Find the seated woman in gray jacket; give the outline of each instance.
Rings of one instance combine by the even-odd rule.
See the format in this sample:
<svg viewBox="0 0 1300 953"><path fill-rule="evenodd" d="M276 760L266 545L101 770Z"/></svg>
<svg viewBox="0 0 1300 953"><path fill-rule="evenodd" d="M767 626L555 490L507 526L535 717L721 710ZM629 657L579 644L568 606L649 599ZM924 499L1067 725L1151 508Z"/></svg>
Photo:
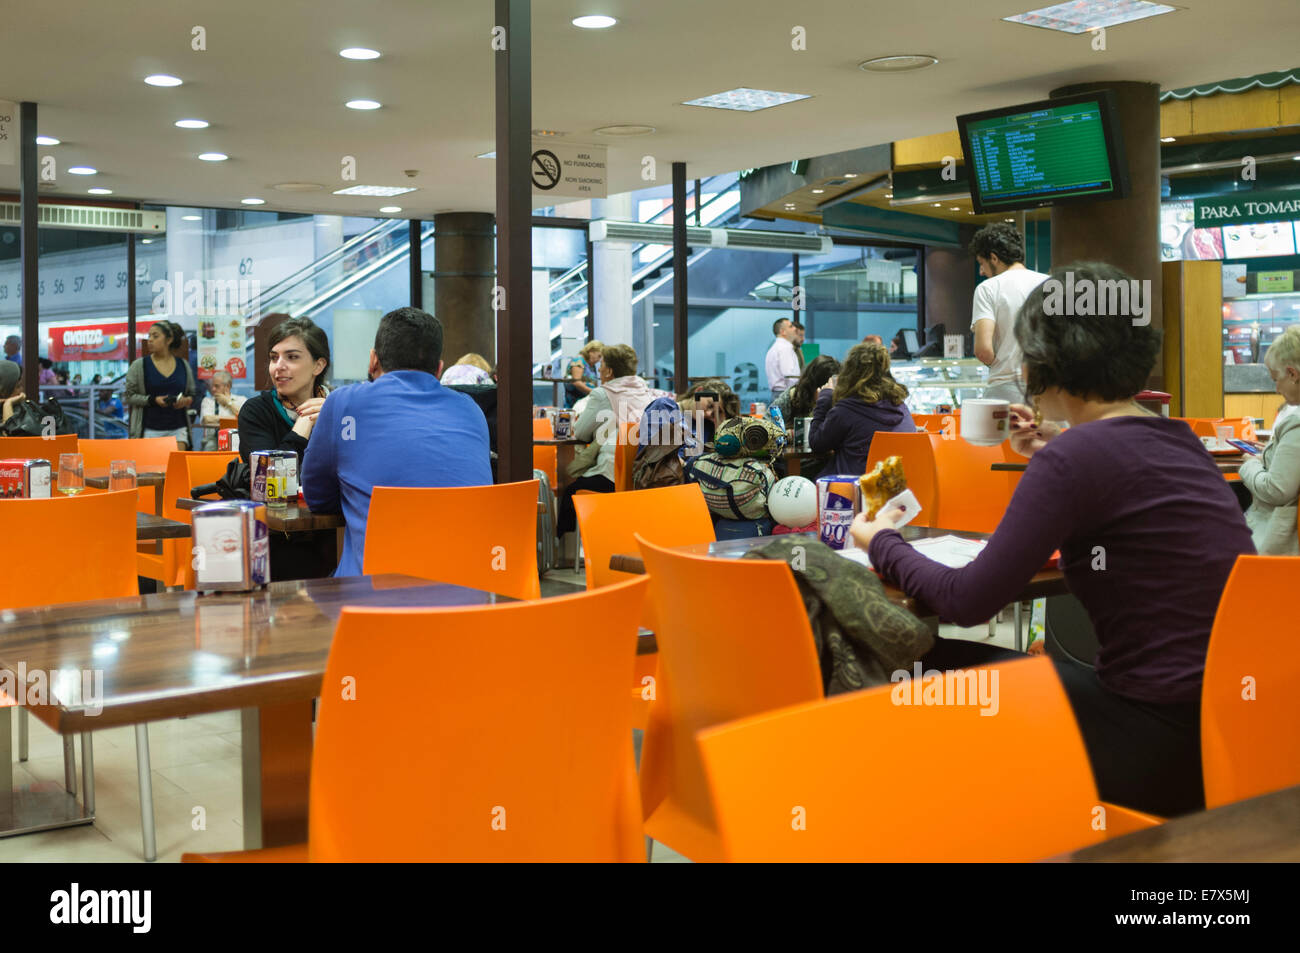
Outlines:
<svg viewBox="0 0 1300 953"><path fill-rule="evenodd" d="M1241 482L1252 494L1253 502L1245 515L1257 551L1262 555L1300 555L1300 537L1297 530L1297 503L1300 496L1300 413L1292 413L1276 422L1269 444L1259 457L1247 457L1239 472ZM1292 326L1267 349L1264 361L1280 395L1293 407L1300 404L1300 326Z"/></svg>

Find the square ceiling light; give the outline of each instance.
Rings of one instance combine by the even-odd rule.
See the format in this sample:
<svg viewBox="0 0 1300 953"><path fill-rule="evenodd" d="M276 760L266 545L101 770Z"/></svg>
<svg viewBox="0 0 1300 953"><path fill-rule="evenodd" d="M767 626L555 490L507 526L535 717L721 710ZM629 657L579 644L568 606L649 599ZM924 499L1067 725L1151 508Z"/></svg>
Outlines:
<svg viewBox="0 0 1300 953"><path fill-rule="evenodd" d="M359 185L333 191L334 195L353 195L379 197L388 197L415 191L416 187L394 187Z"/></svg>
<svg viewBox="0 0 1300 953"><path fill-rule="evenodd" d="M1107 28L1176 11L1175 7L1146 0L1073 0L1073 2L1062 3L1003 18L1007 21L1073 34L1079 34L1102 28Z"/></svg>
<svg viewBox="0 0 1300 953"><path fill-rule="evenodd" d="M744 111L756 111L812 97L806 94L789 93L752 89L743 87L681 103L685 105Z"/></svg>

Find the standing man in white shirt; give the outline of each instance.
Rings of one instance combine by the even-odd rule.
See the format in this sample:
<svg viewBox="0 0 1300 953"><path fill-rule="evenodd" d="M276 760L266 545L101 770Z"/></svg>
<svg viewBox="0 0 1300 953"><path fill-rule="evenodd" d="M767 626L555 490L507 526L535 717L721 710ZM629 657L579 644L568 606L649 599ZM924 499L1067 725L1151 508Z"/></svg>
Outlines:
<svg viewBox="0 0 1300 953"><path fill-rule="evenodd" d="M997 223L983 227L975 234L969 249L979 262L979 273L985 280L976 287L973 300L972 323L975 356L989 367L988 384L983 393L983 398L1002 399L1024 404L1025 398L1020 376L1022 355L1014 335L1015 320L1029 293L1046 279L1047 275L1027 269L1024 263L1024 243L1021 234L1009 223Z"/></svg>
<svg viewBox="0 0 1300 953"><path fill-rule="evenodd" d="M793 343L798 335L798 330L789 318L780 318L773 324L773 332L776 338L766 354L765 363L766 376L773 400L782 392L798 381L800 374L800 365Z"/></svg>

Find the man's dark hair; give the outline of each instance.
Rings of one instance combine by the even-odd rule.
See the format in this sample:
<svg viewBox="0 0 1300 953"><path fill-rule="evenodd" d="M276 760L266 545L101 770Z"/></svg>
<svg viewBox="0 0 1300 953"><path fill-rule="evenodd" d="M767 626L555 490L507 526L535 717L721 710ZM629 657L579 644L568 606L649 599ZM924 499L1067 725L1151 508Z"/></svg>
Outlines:
<svg viewBox="0 0 1300 953"><path fill-rule="evenodd" d="M1131 305L1125 313L1078 315L1045 312L1045 299L1064 284L1067 271L1073 274L1073 286L1079 288L1086 282L1128 281L1128 275L1112 265L1092 262L1079 262L1053 268L1047 280L1031 291L1017 317L1014 332L1027 368L1026 393L1032 398L1052 386L1080 398L1113 401L1129 399L1141 391L1161 351L1161 333L1150 325L1134 325L1133 318L1139 313Z"/></svg>
<svg viewBox="0 0 1300 953"><path fill-rule="evenodd" d="M1024 261L1024 241L1019 231L1009 223L1001 222L985 226L975 233L969 247L970 254L987 259L995 254L1005 266Z"/></svg>
<svg viewBox="0 0 1300 953"><path fill-rule="evenodd" d="M381 319L377 330L374 347L379 364L385 373L401 370L417 370L436 375L443 351L443 329L439 320L424 310L412 307L403 307L390 312Z"/></svg>
<svg viewBox="0 0 1300 953"><path fill-rule="evenodd" d="M784 318L784 317L776 320L773 325L772 331L775 336L780 334L782 324L790 320L789 318Z"/></svg>

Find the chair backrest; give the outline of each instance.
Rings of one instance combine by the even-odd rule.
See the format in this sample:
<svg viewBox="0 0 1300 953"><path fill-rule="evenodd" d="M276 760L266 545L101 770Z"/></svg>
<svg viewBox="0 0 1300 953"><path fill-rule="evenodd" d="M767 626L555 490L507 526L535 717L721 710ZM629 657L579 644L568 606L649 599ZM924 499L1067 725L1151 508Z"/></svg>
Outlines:
<svg viewBox="0 0 1300 953"><path fill-rule="evenodd" d="M0 516L7 539L21 544L21 556L10 560L0 575L0 608L13 609L136 595L139 591L135 565L136 527L136 494L130 490L36 500L12 499L0 501Z"/></svg>
<svg viewBox="0 0 1300 953"><path fill-rule="evenodd" d="M531 480L514 483L470 487L428 488L376 487L372 494L366 528L363 570L366 574L399 573L480 589L522 599L540 599L536 533L540 482Z"/></svg>
<svg viewBox="0 0 1300 953"><path fill-rule="evenodd" d="M0 458L36 458L50 460L53 471L57 477L59 454L78 452L79 441L76 434L53 436L49 438L41 437L8 437L0 438Z"/></svg>
<svg viewBox="0 0 1300 953"><path fill-rule="evenodd" d="M177 507L177 499L190 497L193 487L215 482L224 475L231 460L238 459L239 453L230 451L178 451L172 448L164 481L162 515L172 520L192 524L192 511ZM194 589L195 577L190 556L193 544L190 538L164 540L165 565L175 579L187 589Z"/></svg>
<svg viewBox="0 0 1300 953"><path fill-rule="evenodd" d="M694 733L702 728L822 697L822 678L806 610L789 567L784 562L756 559L725 559L687 555L654 545L637 536L650 584L647 598L655 603L659 663L656 695L643 743L640 777L647 834L694 860L705 861L719 857L720 843Z"/></svg>
<svg viewBox="0 0 1300 953"><path fill-rule="evenodd" d="M931 442L934 451L936 482L936 511L929 525L947 529L989 533L995 530L1010 502L1012 486L1007 473L991 470L992 464L1005 462L1007 458L1002 445L991 447L976 446L962 439L945 440L932 435Z"/></svg>
<svg viewBox="0 0 1300 953"><path fill-rule="evenodd" d="M1300 784L1300 647L1294 613L1287 595L1300 590L1300 557L1252 556L1240 555L1224 587L1209 643L1203 680L1201 722L1203 772L1207 807L1214 807Z"/></svg>
<svg viewBox="0 0 1300 953"><path fill-rule="evenodd" d="M311 770L308 850L312 861L637 861L645 858L625 684L634 659L638 619L647 581L641 579L587 593L526 603L455 609L343 608L324 675ZM357 778L357 752L364 751L383 767ZM392 809L415 792L421 808L410 816Z"/></svg>
<svg viewBox="0 0 1300 953"><path fill-rule="evenodd" d="M618 442L615 455L615 475L614 480L616 492L629 491L633 489L633 473L638 444L639 426L635 423L620 423L619 428Z"/></svg>
<svg viewBox="0 0 1300 953"><path fill-rule="evenodd" d="M166 472L170 454L177 451L176 439L172 437L159 438L87 439L79 440L77 450L82 453L85 469L108 469L113 460L131 460L135 462L137 472ZM156 487L139 487L138 492L138 508L141 512L156 513Z"/></svg>
<svg viewBox="0 0 1300 953"><path fill-rule="evenodd" d="M1100 804L1085 750L1067 698L1049 659L1028 659L866 690L763 714L701 732L699 742L725 847L723 859L734 861L1017 862L1037 860L1105 840L1108 832L1094 830ZM977 689L983 672L986 704L960 703Z"/></svg>
<svg viewBox="0 0 1300 953"><path fill-rule="evenodd" d="M936 490L937 480L935 470L934 441L942 439L942 434L882 432L873 434L865 466L866 472L870 472L878 462L891 456L901 457L908 488L912 490L921 506L921 511L913 521L916 526L939 526L934 520L937 503Z"/></svg>

